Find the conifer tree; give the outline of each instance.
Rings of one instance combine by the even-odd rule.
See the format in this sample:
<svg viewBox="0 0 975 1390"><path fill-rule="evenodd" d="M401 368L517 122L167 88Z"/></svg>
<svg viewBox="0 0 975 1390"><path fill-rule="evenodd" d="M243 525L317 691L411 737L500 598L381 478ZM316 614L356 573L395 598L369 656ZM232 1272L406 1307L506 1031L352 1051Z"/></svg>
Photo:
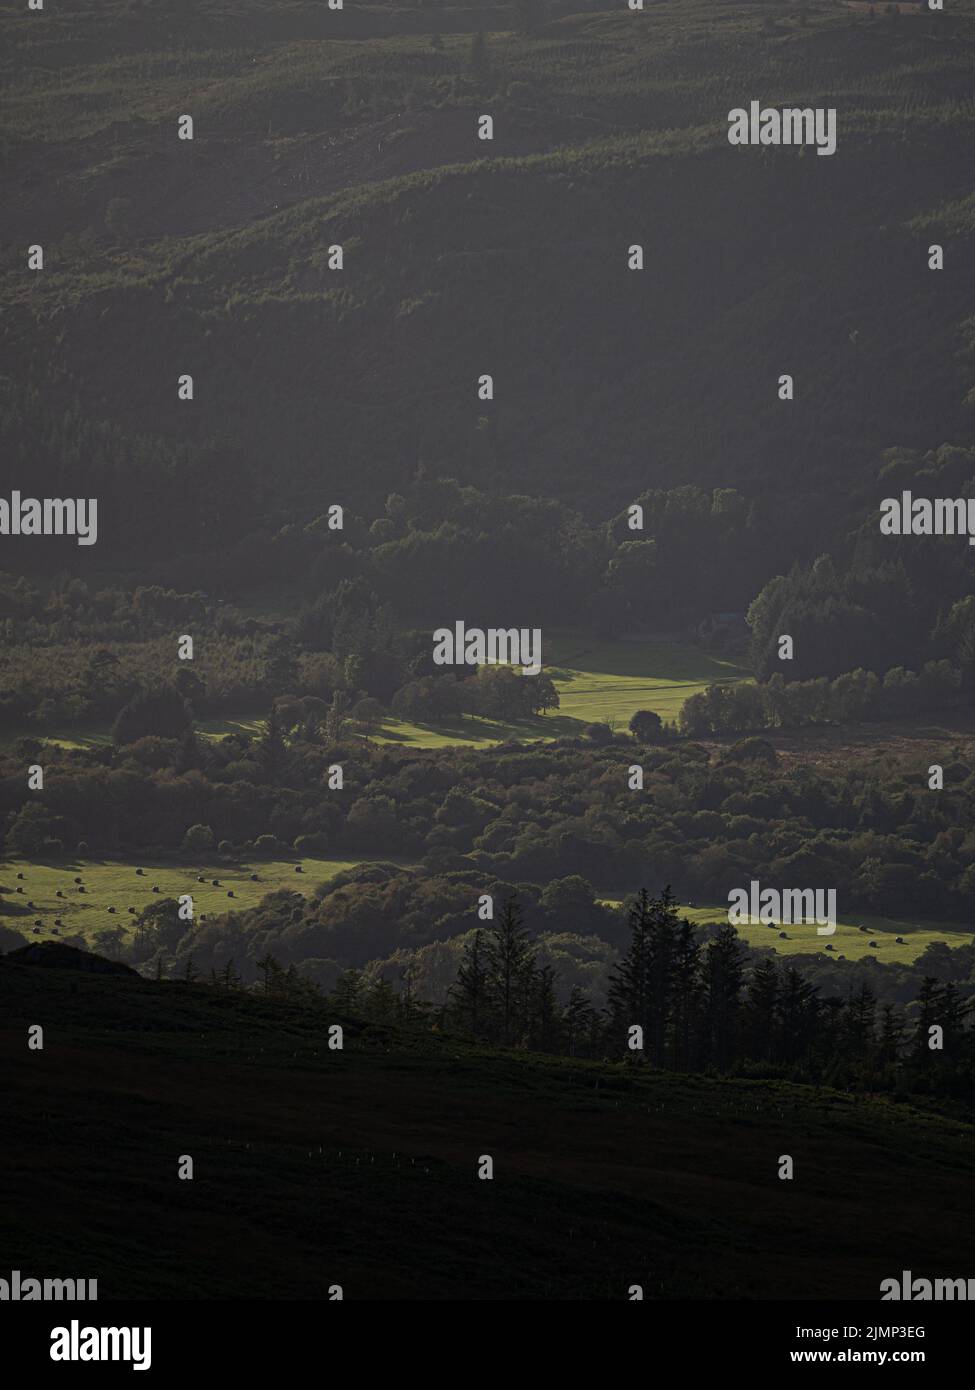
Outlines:
<svg viewBox="0 0 975 1390"><path fill-rule="evenodd" d="M572 986L566 1006L563 1012L563 1025L566 1048L569 1056L580 1055L585 1048L588 1038L591 1020L595 1012L580 986L576 984Z"/></svg>
<svg viewBox="0 0 975 1390"><path fill-rule="evenodd" d="M844 1040L854 1058L859 1061L868 1061L873 1048L877 1002L875 994L868 983L864 982L848 1001L844 1021Z"/></svg>
<svg viewBox="0 0 975 1390"><path fill-rule="evenodd" d="M935 1025L942 1025L941 1010L941 986L934 976L925 976L917 996L917 1016L913 1044L914 1057L923 1064L929 1063L936 1054L929 1046L930 1028Z"/></svg>
<svg viewBox="0 0 975 1390"><path fill-rule="evenodd" d="M712 1063L720 1069L727 1069L737 1052L740 1030L741 991L744 971L740 944L737 931L727 922L720 929L717 936L710 942L705 953L704 965L705 1028Z"/></svg>
<svg viewBox="0 0 975 1390"><path fill-rule="evenodd" d="M774 1060L776 1053L776 1020L779 985L777 966L773 960L767 959L760 962L753 972L744 1009L744 1036L747 1055L758 1060Z"/></svg>
<svg viewBox="0 0 975 1390"><path fill-rule="evenodd" d="M894 1007L888 1004L883 1007L877 1049L877 1060L883 1066L895 1064L899 1059L903 1044L904 1034L903 1025Z"/></svg>
<svg viewBox="0 0 975 1390"><path fill-rule="evenodd" d="M629 950L611 974L608 994L609 1006L614 1028L621 1039L625 1038L627 1029L638 1024L643 1030L645 1045L650 1035L650 940L652 925L651 898L644 887L629 909L628 922L631 936Z"/></svg>
<svg viewBox="0 0 975 1390"><path fill-rule="evenodd" d="M529 943L527 930L522 925L522 910L513 895L504 902L500 916L492 926L487 946L487 953L490 987L498 1012L501 1040L504 1045L510 1045L514 1037L518 1020L518 1003L526 975L530 973L534 965L534 953Z"/></svg>
<svg viewBox="0 0 975 1390"><path fill-rule="evenodd" d="M461 1024L475 1040L480 1036L487 1020L489 1000L489 982L487 954L482 931L479 927L466 942L456 981L451 991L450 999L451 1007L456 1008L461 1020Z"/></svg>
<svg viewBox="0 0 975 1390"><path fill-rule="evenodd" d="M270 995L281 991L283 972L282 967L268 950L263 957L256 962L257 969L262 973L263 981L263 991L265 995Z"/></svg>
<svg viewBox="0 0 975 1390"><path fill-rule="evenodd" d="M330 1001L338 1012L355 1015L361 1011L361 1002L364 989L364 980L361 971L355 968L350 968L338 977Z"/></svg>
<svg viewBox="0 0 975 1390"><path fill-rule="evenodd" d="M550 965L543 965L528 973L530 996L530 1039L532 1047L545 1052L559 1052L562 1038L561 1018L555 991L555 969Z"/></svg>
<svg viewBox="0 0 975 1390"><path fill-rule="evenodd" d="M676 1071L694 1070L697 1060L701 1014L700 947L696 940L694 929L690 922L685 919L680 921L676 931L673 959L673 983L670 1028L672 1065Z"/></svg>
<svg viewBox="0 0 975 1390"><path fill-rule="evenodd" d="M672 1015L675 965L679 928L676 901L668 884L659 899L651 900L651 918L649 938L649 993L651 1033L649 1043L650 1059L658 1066L666 1065L668 1036Z"/></svg>
<svg viewBox="0 0 975 1390"><path fill-rule="evenodd" d="M784 1060L793 1063L806 1061L810 1055L818 1030L820 1008L817 988L808 983L791 965L785 971L782 978L779 1000L779 1033L781 1054Z"/></svg>

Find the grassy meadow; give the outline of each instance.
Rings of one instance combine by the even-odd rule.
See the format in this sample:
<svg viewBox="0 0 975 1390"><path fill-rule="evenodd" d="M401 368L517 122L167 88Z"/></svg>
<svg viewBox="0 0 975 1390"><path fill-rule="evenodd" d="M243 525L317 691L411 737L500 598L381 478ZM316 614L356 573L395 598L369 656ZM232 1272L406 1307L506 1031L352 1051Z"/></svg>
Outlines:
<svg viewBox="0 0 975 1390"><path fill-rule="evenodd" d="M58 864L9 859L0 866L1 923L33 939L35 923L40 922L40 939L53 939L57 918L63 924L56 929L60 936L82 935L91 942L101 929L121 928L128 936L138 914L155 900L191 894L197 919L256 906L267 894L284 889L309 894L320 884L363 861L320 858L298 858L287 860L259 860L250 865L218 863L194 866L149 859L135 863L74 859Z"/></svg>
<svg viewBox="0 0 975 1390"><path fill-rule="evenodd" d="M104 929L121 928L128 936L139 912L161 898L191 894L198 919L254 907L268 894L285 889L311 895L317 887L365 860L318 858L257 860L249 864L214 863L193 865L149 858L133 864L109 860L74 859L59 864L11 859L0 866L0 898L4 909L0 922L23 933L29 939L53 939L55 926L59 936L83 935L90 942ZM831 937L818 937L814 925L772 926L745 923L737 929L748 946L770 948L780 955L827 955L854 961L869 955L885 963L911 964L935 941L953 947L975 942L974 932L950 924L870 915L845 916ZM681 907L681 915L700 925L726 921L727 906ZM617 907L625 899L608 893L599 900Z"/></svg>
<svg viewBox="0 0 975 1390"><path fill-rule="evenodd" d="M580 736L587 724L602 723L623 732L637 710L652 710L666 722L675 721L685 700L712 684L750 678L750 672L740 664L708 653L688 643L672 640L597 640L568 632L555 634L546 645L545 668L561 697L559 710L529 720L497 721L467 716L452 724L422 725L391 719L385 720L377 740L427 748L456 744L485 745L509 740L538 741Z"/></svg>
<svg viewBox="0 0 975 1390"><path fill-rule="evenodd" d="M894 918L868 914L856 914L841 918L832 936L818 936L815 924L792 925L749 923L736 926L740 937L751 947L771 948L779 955L821 955L856 960L871 956L885 963L912 964L929 946L939 941L953 947L975 943L975 932L950 924L924 920ZM724 923L727 919L727 904L720 906L681 906L680 914L696 925ZM618 906L624 900L614 896L601 896L601 901ZM903 937L903 944L898 943L897 937Z"/></svg>

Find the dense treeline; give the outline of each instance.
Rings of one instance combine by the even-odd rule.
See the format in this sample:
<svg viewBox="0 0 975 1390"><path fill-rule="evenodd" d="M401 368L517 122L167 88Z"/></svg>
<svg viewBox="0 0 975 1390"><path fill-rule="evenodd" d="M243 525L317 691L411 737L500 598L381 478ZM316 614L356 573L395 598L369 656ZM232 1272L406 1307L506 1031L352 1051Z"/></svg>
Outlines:
<svg viewBox="0 0 975 1390"><path fill-rule="evenodd" d="M699 1071L711 1066L725 1072L747 1064L780 1068L782 1073L836 1085L891 1089L905 1084L969 1094L975 1066L975 1032L965 1026L975 1004L972 987L962 991L954 982L922 977L907 1026L900 1010L888 1002L880 1009L875 991L866 981L843 997L827 997L794 966L765 957L749 971L735 929L726 923L703 948L689 923L681 920L669 889L655 900L643 889L630 910L631 943L612 980L607 1027L612 1038L640 1051L651 1064L679 1071Z"/></svg>
<svg viewBox="0 0 975 1390"><path fill-rule="evenodd" d="M432 664L430 628L461 616L472 626L564 626L578 620L598 635L663 629L686 632L760 590L747 612L758 687L715 688L686 706L682 727L693 735L890 718L967 705L975 684L975 612L964 538L899 538L877 535L874 516L812 564L768 577L779 551L758 545L768 518L735 490L683 487L640 494L640 530L631 530L631 511L591 525L559 503L521 497L496 498L452 481L428 479L420 473L405 492L388 496L383 516L370 523L349 513L340 532L324 516L300 529L286 525L267 545L255 540L248 572L261 563L271 582L287 579L274 554L303 571L307 595L292 616L256 616L199 589L186 593L158 584L101 587L64 574L48 585L0 574L0 727L112 721L135 694L176 681L197 715L251 712L278 695L341 700L346 710L368 699L406 720L444 721L469 711L507 719L556 707L547 676L527 688L494 671L463 687ZM927 457L893 450L880 473L878 491L964 494L975 482L975 451L944 448ZM735 650L747 631L740 620L708 627L707 642ZM196 641L193 675L176 658L177 639L186 632ZM782 635L792 637L793 658L778 658Z"/></svg>
<svg viewBox="0 0 975 1390"><path fill-rule="evenodd" d="M47 584L0 574L0 622L5 640L0 663L0 716L7 724L112 717L138 687L174 678L177 636L189 632L196 642L194 662L204 684L193 704L201 714L259 706L271 695L294 693L329 698L336 689L389 703L402 691L397 710L425 715L455 712L450 679L437 690L416 683L437 673L430 660L430 628L463 617L468 624L488 627L568 625L579 618L603 635L634 628L674 629L696 624L720 591L722 607L735 599L741 611L767 574L768 555L737 567L732 587L726 573L738 546L751 536L754 510L735 491L686 488L642 493L643 529L630 532L626 514L592 523L555 501L491 496L475 488L417 477L406 491L388 496L383 515L371 522L346 512L341 531L331 530L325 515L299 528L289 524L264 541L253 537L245 560L248 583L257 571L279 587L276 607L287 608L287 580L300 574L303 599L293 617L254 616L202 589L183 593L157 583L102 587L66 574ZM690 573L682 570L679 558L692 549L702 557Z"/></svg>
<svg viewBox="0 0 975 1390"><path fill-rule="evenodd" d="M249 987L274 996L323 1002L339 1012L375 1021L455 1032L475 1041L580 1057L625 1059L679 1072L714 1071L747 1076L770 1076L843 1088L970 1097L975 1073L975 1030L969 1024L975 1004L975 947L958 948L949 962L933 950L909 969L868 963L861 972L851 963L823 989L801 956L784 963L769 952L748 950L728 923L701 933L683 919L668 888L656 899L642 889L630 905L626 922L628 941L607 971L608 993L601 999L577 979L568 985L546 935L530 932L518 894L506 897L494 919L466 932L449 970L429 974L422 955L401 951L393 961L341 969L335 961L302 970L280 958L288 940L230 917L206 937L178 922L175 902L159 903L142 916L134 947L125 949L106 932L101 948L124 954L148 973L229 988ZM585 905L584 885L566 880L533 900L529 915L539 924ZM280 903L297 923L302 911L286 893ZM414 918L404 940L414 939L418 923ZM341 895L356 881L354 875L335 892Z"/></svg>
<svg viewBox="0 0 975 1390"><path fill-rule="evenodd" d="M971 708L971 694L963 692L963 675L947 661L927 662L918 673L901 667L889 669L882 678L861 668L830 680L826 677L788 683L779 671L763 684L740 682L711 686L687 699L680 710L679 728L690 737L802 727L817 724L843 725L908 718L928 712Z"/></svg>
<svg viewBox="0 0 975 1390"><path fill-rule="evenodd" d="M945 446L925 454L907 449L888 450L877 474L869 501L864 497L863 516L847 537L809 564L797 564L768 582L749 608L752 665L761 681L778 671L793 680L836 676L860 667L882 674L897 666L917 669L931 661L948 660L959 671L966 691L975 683L975 610L967 533L951 537L883 535L880 530L880 505L885 498L901 499L903 493L930 500L971 497L975 491L975 450ZM781 634L792 636L795 655L788 661L779 660L778 645Z"/></svg>
<svg viewBox="0 0 975 1390"><path fill-rule="evenodd" d="M689 740L645 745L625 734L562 740L549 744L411 751L350 736L349 724L333 706L280 703L257 736L233 734L217 742L199 738L190 729L175 738L151 735L126 744L71 751L45 748L43 790L28 789L26 769L42 755L38 742L26 739L0 757L0 805L8 854L29 857L75 853L81 841L93 855L199 854L206 845L229 857L247 857L258 840L271 850L421 860L432 871L470 870L505 881L542 883L576 874L599 886L630 885L649 872L706 902L726 902L729 891L757 877L766 885L836 888L840 909L966 920L975 883L975 772L955 748L944 746L942 790L930 788L927 759L916 764L894 756L847 768L781 766L770 744L750 738L714 754ZM643 769L643 789L632 789L634 764Z"/></svg>

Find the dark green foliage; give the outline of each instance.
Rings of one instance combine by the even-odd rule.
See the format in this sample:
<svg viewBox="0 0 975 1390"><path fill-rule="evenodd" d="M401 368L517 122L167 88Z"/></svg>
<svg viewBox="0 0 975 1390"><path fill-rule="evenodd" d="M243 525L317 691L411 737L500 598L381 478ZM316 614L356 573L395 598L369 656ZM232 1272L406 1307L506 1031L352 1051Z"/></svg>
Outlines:
<svg viewBox="0 0 975 1390"><path fill-rule="evenodd" d="M117 745L128 744L146 737L178 738L188 730L192 721L192 715L185 700L174 686L162 685L139 693L120 710L112 727L112 738Z"/></svg>
<svg viewBox="0 0 975 1390"><path fill-rule="evenodd" d="M652 711L641 710L634 713L629 722L630 730L638 741L645 743L652 743L661 742L663 735L663 725L660 716Z"/></svg>

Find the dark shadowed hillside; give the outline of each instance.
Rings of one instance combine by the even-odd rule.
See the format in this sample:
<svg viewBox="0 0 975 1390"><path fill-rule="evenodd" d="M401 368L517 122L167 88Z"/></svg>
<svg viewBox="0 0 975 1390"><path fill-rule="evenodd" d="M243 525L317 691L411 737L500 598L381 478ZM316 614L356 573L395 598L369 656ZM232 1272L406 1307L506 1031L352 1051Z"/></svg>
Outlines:
<svg viewBox="0 0 975 1390"><path fill-rule="evenodd" d="M880 451L894 445L924 449L970 437L972 235L970 74L975 34L971 10L868 22L840 6L812 5L803 24L792 6L698 2L649 4L646 13L570 13L556 5L533 34L516 32L513 9L353 7L332 19L322 5L250 5L230 29L217 5L116 13L109 50L79 41L81 17L61 17L40 42L22 19L7 144L15 192L4 213L6 451L17 473L57 492L82 464L102 492L115 560L222 544L317 515L336 499L376 517L387 492L404 488L419 465L496 491L541 493L607 516L649 486L730 486L776 502L781 527L825 531L874 506ZM837 107L838 151L732 148L726 139L728 109L753 100ZM44 274L27 273L20 245L47 240ZM136 539L123 518L149 505L159 525ZM930 274L926 247L944 242L951 274ZM794 374L798 398L786 409L775 394L780 372ZM495 141L475 138L479 113L494 115ZM176 399L181 373L194 375L194 401ZM477 379L495 376L495 400L478 401ZM176 138L182 112L195 118L193 142ZM645 270L626 268L630 245L644 246ZM344 268L329 268L329 246L343 246ZM368 23L370 42L349 37Z"/></svg>
<svg viewBox="0 0 975 1390"><path fill-rule="evenodd" d="M254 996L21 965L0 959L6 1163L4 1262L99 1279L99 1296L322 1298L334 1282L352 1299L625 1299L631 1283L642 1284L648 1298L877 1298L879 1281L905 1268L969 1269L975 1249L964 1220L973 1173L971 1125L909 1108L809 1087L652 1074L641 1069L479 1049L445 1037L413 1036L349 1021L344 1052L327 1050L328 1012L292 1008ZM26 1049L27 1026L39 1022L46 1028L43 1052ZM785 1185L776 1178L779 1155L793 1155L797 1178ZM476 1165L484 1153L494 1157L495 1181L478 1181ZM177 1161L185 1153L194 1158L194 1182L177 1181Z"/></svg>

